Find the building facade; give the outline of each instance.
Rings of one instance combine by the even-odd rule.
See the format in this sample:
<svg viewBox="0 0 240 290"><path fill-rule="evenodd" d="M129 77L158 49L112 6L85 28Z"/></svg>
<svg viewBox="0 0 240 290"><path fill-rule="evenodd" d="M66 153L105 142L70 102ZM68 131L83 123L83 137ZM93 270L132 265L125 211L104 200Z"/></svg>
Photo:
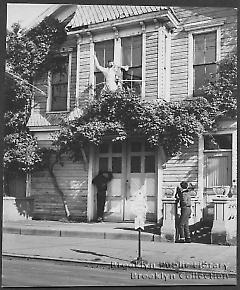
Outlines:
<svg viewBox="0 0 240 290"><path fill-rule="evenodd" d="M122 76L124 85L135 89L143 100L163 99L167 101L190 99L198 95L199 89L217 69L217 63L235 49L237 40L237 12L234 8L137 6L85 5L77 5L74 15L68 19L66 26L68 33L67 41L63 44L59 56L65 60L64 70L60 73L48 73L34 83L46 94L35 93L34 106L28 126L37 138L40 146L51 147L52 133L58 130L62 117L73 118L78 116L95 89L100 90L104 81L103 75L95 69L94 60L95 51L101 66L106 66L108 60L113 60L117 65L129 65L129 71ZM237 131L236 122L223 119L214 135L218 145L210 143L207 133L180 154L168 160L162 148L153 151L139 138L133 138L121 143L113 143L107 140L98 147L89 145L87 160L73 163L67 156L64 160L64 165L57 164L54 169L58 183L66 198L71 216L82 221L93 221L96 216L96 190L92 184L92 180L101 168L113 171L113 178L108 188L105 215L105 221L134 221L134 195L139 190L144 191L147 199L147 220L153 222L161 222L163 215L163 200L183 179L197 186L197 200L201 205L201 218L211 219L213 215L212 199L216 194L216 187L230 186L237 177ZM57 220L65 216L61 198L53 186L51 177L47 171L41 170L28 177L27 194L34 198L33 218ZM53 14L60 19L68 13L62 8Z"/></svg>

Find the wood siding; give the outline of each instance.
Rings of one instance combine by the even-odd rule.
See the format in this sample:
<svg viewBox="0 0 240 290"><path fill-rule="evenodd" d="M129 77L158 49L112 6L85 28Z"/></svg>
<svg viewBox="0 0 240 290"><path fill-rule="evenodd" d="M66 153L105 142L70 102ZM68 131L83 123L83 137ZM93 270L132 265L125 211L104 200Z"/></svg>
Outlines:
<svg viewBox="0 0 240 290"><path fill-rule="evenodd" d="M54 172L59 186L64 193L71 216L77 220L86 221L87 217L87 189L88 183L87 178L87 170L85 170L83 164L79 162L74 163L67 158L63 159L64 165L56 164L54 167ZM65 216L62 201L60 195L56 191L53 185L51 177L47 170L37 171L32 175L31 194L34 198L34 206L33 219L44 219L57 220Z"/></svg>
<svg viewBox="0 0 240 290"><path fill-rule="evenodd" d="M83 43L81 44L80 45L80 60L79 79L79 102L80 106L84 106L89 96L89 91L90 67L90 43Z"/></svg>
<svg viewBox="0 0 240 290"><path fill-rule="evenodd" d="M193 145L188 148L184 148L182 153L169 159L166 163L163 170L163 187L174 186L174 187L179 186L179 183L184 180L185 181L190 182L194 184L197 184L198 172L198 144L197 139L196 141Z"/></svg>
<svg viewBox="0 0 240 290"><path fill-rule="evenodd" d="M174 10L180 22L180 27L172 34L171 49L171 68L170 91L170 98L175 101L183 99L188 97L188 82L190 78L188 71L188 57L190 52L188 45L188 32L184 31L183 26L187 24L193 24L202 21L210 20L217 21L224 20L224 25L221 25L221 53L220 57L223 58L236 47L237 41L237 11L232 8L227 8L205 7L200 8L194 7L175 7Z"/></svg>
<svg viewBox="0 0 240 290"><path fill-rule="evenodd" d="M150 32L146 33L146 87L145 96L147 100L149 100L156 99L158 94L158 31L153 31L155 32Z"/></svg>

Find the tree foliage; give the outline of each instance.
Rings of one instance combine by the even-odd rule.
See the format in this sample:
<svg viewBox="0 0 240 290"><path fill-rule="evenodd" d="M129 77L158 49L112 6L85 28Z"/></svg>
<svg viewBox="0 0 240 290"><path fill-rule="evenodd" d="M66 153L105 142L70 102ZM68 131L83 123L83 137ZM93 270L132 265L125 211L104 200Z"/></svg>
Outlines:
<svg viewBox="0 0 240 290"><path fill-rule="evenodd" d="M203 131L212 127L214 123L213 117L214 113L208 101L203 98L198 98L193 101L171 102L157 101L153 102L141 101L138 96L131 91L127 90L120 90L114 93L104 91L100 98L96 98L88 104L81 117L72 121L67 121L62 127L56 138L55 144L59 147L62 152L72 152L75 159L78 159L81 155L80 148L91 143L97 145L101 143L106 136L112 136L112 141L125 140L133 136L140 136L153 147L163 146L165 152L169 155L173 155L181 151L182 146L188 146L193 143L195 139L203 133Z"/></svg>
<svg viewBox="0 0 240 290"><path fill-rule="evenodd" d="M17 73L24 79L31 81L40 74L56 67L59 65L59 60L52 56L55 56L60 44L64 42L66 38L66 32L63 24L51 17L46 17L42 22L28 31L24 31L18 23L16 23L12 26L12 30L7 34L7 40L6 56L7 64L13 72Z"/></svg>
<svg viewBox="0 0 240 290"><path fill-rule="evenodd" d="M191 144L205 131L210 132L221 118L236 118L237 112L237 57L234 52L219 63L216 82L210 83L203 88L203 96L181 101L173 102L166 102L162 100L150 101L152 102L143 101L132 91L123 89L112 93L103 90L100 95L96 95L93 101L90 101L83 112L82 116L72 121L66 121L63 125L61 130L56 137L55 144L61 152L70 152L74 159L81 159L81 149L83 146L87 147L89 143L98 145L103 141L105 136L112 136L112 141L125 140L133 136L140 136L153 147L163 146L166 153L171 156L181 152L183 147L187 147Z"/></svg>
<svg viewBox="0 0 240 290"><path fill-rule="evenodd" d="M66 33L63 25L53 18L49 17L43 20L40 24L28 31L24 31L19 24L14 24L7 35L6 44L6 63L8 72L5 83L5 91L6 99L4 121L5 121L4 140L4 166L13 170L30 171L34 170L41 162L42 158L42 154L39 150L36 138L32 136L27 127L27 123L31 113L34 90L32 86L34 78L50 69L57 69L59 64L58 59L52 57L57 51L59 46L66 38Z"/></svg>
<svg viewBox="0 0 240 290"><path fill-rule="evenodd" d="M203 87L203 90L206 98L211 104L215 110L219 112L219 118L225 117L236 118L237 114L237 54L234 52L229 55L229 56L225 58L219 63L216 82L210 83L207 86Z"/></svg>

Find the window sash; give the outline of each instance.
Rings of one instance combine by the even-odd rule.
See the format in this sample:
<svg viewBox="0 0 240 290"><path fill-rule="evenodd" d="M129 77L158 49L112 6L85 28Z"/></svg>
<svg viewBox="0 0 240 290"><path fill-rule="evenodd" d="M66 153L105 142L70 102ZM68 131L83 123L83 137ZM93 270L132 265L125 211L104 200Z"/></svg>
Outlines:
<svg viewBox="0 0 240 290"><path fill-rule="evenodd" d="M129 70L138 68L142 69L142 35L137 35L139 36L134 36L122 38L122 63L124 66L127 65L129 66ZM141 80L142 78L142 70L141 72Z"/></svg>
<svg viewBox="0 0 240 290"><path fill-rule="evenodd" d="M67 57L63 57L65 58L65 62L63 65L63 67L61 72L51 72L51 94L50 111L54 112L61 111L65 111L67 110L68 96L68 78L69 58Z"/></svg>
<svg viewBox="0 0 240 290"><path fill-rule="evenodd" d="M200 34L194 35L194 65L206 64L216 62L217 48L217 32L215 31L213 32Z"/></svg>
<svg viewBox="0 0 240 290"><path fill-rule="evenodd" d="M200 86L201 87L209 82L213 82L216 80L217 66L216 62L217 58L217 31L212 31L214 32L209 32L205 33L197 34L193 36L194 49L193 78L193 90L195 96L201 94ZM213 74L211 77L211 73Z"/></svg>

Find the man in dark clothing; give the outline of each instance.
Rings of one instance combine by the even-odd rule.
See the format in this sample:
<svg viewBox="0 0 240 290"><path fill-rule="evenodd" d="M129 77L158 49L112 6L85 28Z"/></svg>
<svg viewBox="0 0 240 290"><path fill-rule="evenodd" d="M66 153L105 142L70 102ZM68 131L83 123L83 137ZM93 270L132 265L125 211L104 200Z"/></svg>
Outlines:
<svg viewBox="0 0 240 290"><path fill-rule="evenodd" d="M92 182L97 188L97 221L100 222L103 220L104 209L105 205L106 198L107 184L112 178L113 177L111 172L105 171L99 171L98 175L94 178Z"/></svg>
<svg viewBox="0 0 240 290"><path fill-rule="evenodd" d="M177 202L180 201L181 214L179 222L179 231L180 239L176 242L183 243L185 242L190 243L191 241L189 227L189 219L191 215L191 196L188 187L188 183L184 181L180 183L180 187L177 188L176 194L175 196L177 200Z"/></svg>

